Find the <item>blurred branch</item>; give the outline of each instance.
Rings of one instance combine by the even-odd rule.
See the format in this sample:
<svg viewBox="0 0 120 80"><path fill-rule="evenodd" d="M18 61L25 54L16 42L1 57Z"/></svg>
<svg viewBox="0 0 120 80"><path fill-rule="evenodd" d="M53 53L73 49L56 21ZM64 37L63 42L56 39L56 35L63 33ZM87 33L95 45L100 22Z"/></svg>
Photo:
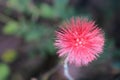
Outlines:
<svg viewBox="0 0 120 80"><path fill-rule="evenodd" d="M0 21L4 23L11 21L15 21L13 19L1 13L0 14Z"/></svg>
<svg viewBox="0 0 120 80"><path fill-rule="evenodd" d="M50 70L44 74L43 75L41 79L42 80L49 80L49 78L52 74L56 72L59 67L59 66L61 63L60 61L57 65Z"/></svg>

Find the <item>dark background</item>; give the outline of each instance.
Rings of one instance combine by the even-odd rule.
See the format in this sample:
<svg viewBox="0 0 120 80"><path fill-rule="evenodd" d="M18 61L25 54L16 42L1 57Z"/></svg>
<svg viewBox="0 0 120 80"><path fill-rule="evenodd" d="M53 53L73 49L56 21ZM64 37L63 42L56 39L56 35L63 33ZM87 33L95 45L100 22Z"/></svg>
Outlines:
<svg viewBox="0 0 120 80"><path fill-rule="evenodd" d="M95 21L96 21L96 24L104 30L106 39L103 54L101 54L99 58L87 66L83 67L76 67L73 65L69 65L70 67L70 71L71 75L76 79L74 80L120 80L120 0L0 0L0 80L67 80L63 73L63 60L59 58L56 54L56 49L53 44L54 44L55 34L54 35L55 30L57 30L59 25L64 21L67 20L72 17L86 17Z"/></svg>

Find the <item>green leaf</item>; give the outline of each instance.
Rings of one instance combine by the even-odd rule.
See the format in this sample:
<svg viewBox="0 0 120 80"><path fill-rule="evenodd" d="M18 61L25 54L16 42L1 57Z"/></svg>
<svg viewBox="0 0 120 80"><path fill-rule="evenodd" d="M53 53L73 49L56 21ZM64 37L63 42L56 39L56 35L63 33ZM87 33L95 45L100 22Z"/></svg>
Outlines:
<svg viewBox="0 0 120 80"><path fill-rule="evenodd" d="M0 64L0 80L6 80L7 76L8 77L10 73L10 69L8 65L1 63Z"/></svg>
<svg viewBox="0 0 120 80"><path fill-rule="evenodd" d="M54 14L54 12L51 6L50 6L46 4L41 4L40 9L40 13L42 17L48 18L52 18Z"/></svg>
<svg viewBox="0 0 120 80"><path fill-rule="evenodd" d="M47 54L51 55L54 55L55 51L55 49L53 45L54 39L53 41L54 29L47 27L41 27L39 32L40 32L41 37L40 35L40 37L39 48L42 54L43 53L45 55L49 55Z"/></svg>
<svg viewBox="0 0 120 80"><path fill-rule="evenodd" d="M9 35L13 34L17 32L18 28L19 27L17 22L13 21L8 22L6 25L5 25L3 29L3 33Z"/></svg>
<svg viewBox="0 0 120 80"><path fill-rule="evenodd" d="M54 44L53 46L54 43L52 39L50 40L48 40L47 48L50 54L53 55L54 55L55 51Z"/></svg>
<svg viewBox="0 0 120 80"><path fill-rule="evenodd" d="M54 7L55 7L59 9L61 8L61 9L66 7L69 1L70 0L61 0L63 1L59 0L54 0Z"/></svg>
<svg viewBox="0 0 120 80"><path fill-rule="evenodd" d="M28 3L30 3L30 0L8 0L8 5L13 8L19 11L26 11L28 6Z"/></svg>
<svg viewBox="0 0 120 80"><path fill-rule="evenodd" d="M39 35L40 35L38 31L33 31L29 32L26 36L26 40L27 42L35 40L38 40L39 39Z"/></svg>
<svg viewBox="0 0 120 80"><path fill-rule="evenodd" d="M56 17L65 19L74 15L75 15L74 11L75 13L74 8L72 8L72 7L68 5L69 1L70 0L61 0L63 1L59 0L54 0L54 16ZM69 6L69 7L68 8L68 6Z"/></svg>
<svg viewBox="0 0 120 80"><path fill-rule="evenodd" d="M7 50L6 50L1 57L2 61L9 63L10 63L16 60L17 56L17 52L15 50L11 49Z"/></svg>

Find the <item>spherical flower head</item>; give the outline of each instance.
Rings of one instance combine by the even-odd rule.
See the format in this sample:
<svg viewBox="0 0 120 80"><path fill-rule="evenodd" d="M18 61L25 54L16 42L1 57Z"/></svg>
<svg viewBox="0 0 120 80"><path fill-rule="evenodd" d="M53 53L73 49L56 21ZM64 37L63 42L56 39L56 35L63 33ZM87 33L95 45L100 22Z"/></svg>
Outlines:
<svg viewBox="0 0 120 80"><path fill-rule="evenodd" d="M99 28L96 26L94 21L90 21L86 18L82 18L76 17L78 18L71 18L71 20L62 24L61 26L60 24L60 28L57 32L56 30L56 35L55 46L59 49L58 52L59 57L65 57L68 62L68 63L73 64L77 66L82 66L86 65L90 62L91 62L96 59L99 54L102 53L104 44L104 36L103 31Z"/></svg>

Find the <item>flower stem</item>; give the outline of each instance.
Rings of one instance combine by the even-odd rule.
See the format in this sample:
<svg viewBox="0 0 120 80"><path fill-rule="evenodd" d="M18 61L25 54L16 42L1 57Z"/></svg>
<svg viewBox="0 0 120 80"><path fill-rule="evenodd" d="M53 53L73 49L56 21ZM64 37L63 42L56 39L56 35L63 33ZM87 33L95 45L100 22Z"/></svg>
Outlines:
<svg viewBox="0 0 120 80"><path fill-rule="evenodd" d="M69 79L67 80L74 80L71 75L70 75L68 66L67 61L68 60L65 60L64 65L64 72L65 76Z"/></svg>

